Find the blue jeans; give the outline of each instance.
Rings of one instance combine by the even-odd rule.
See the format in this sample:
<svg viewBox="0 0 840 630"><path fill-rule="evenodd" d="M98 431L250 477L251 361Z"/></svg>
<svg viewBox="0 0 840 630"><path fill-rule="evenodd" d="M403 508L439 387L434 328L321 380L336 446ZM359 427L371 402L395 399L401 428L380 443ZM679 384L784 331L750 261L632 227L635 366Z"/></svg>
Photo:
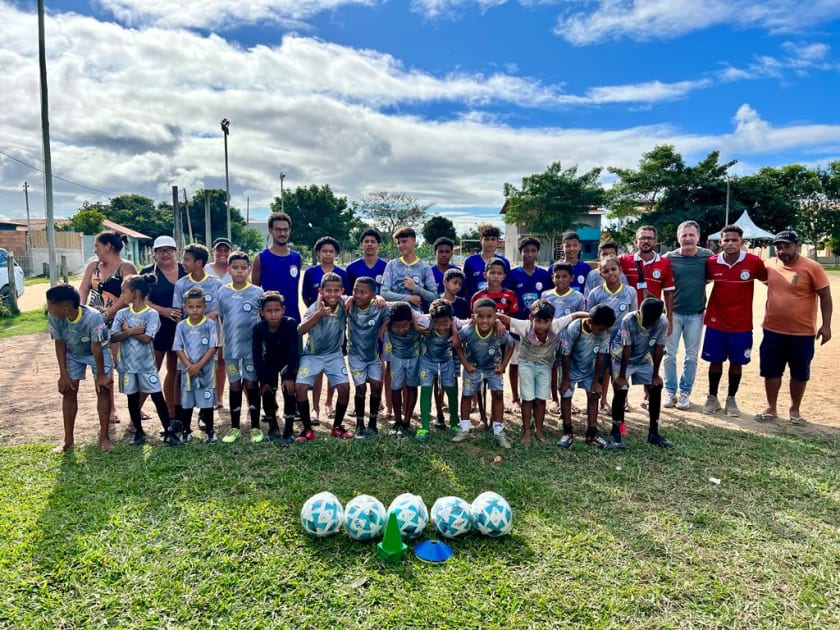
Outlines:
<svg viewBox="0 0 840 630"><path fill-rule="evenodd" d="M672 334L667 338L664 360L664 383L666 392L675 393L679 391L690 394L694 383L702 334L704 313L687 314L683 313L674 313ZM677 370L676 361L679 344L681 336L684 340L685 352L682 374L677 387Z"/></svg>

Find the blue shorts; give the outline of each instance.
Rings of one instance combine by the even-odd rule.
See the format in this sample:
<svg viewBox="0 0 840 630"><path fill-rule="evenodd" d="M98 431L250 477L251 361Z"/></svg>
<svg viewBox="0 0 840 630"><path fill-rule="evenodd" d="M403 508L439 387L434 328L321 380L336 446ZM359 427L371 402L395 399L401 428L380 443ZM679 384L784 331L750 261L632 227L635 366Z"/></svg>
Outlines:
<svg viewBox="0 0 840 630"><path fill-rule="evenodd" d="M784 373L786 364L790 369L790 377L796 381L807 382L810 378L810 364L813 358L815 349L815 336L787 335L764 330L764 334L760 347L760 376L764 378L780 378Z"/></svg>
<svg viewBox="0 0 840 630"><path fill-rule="evenodd" d="M68 350L65 363L68 373L68 377L72 380L84 380L86 377L86 369L89 365L94 378L97 376L96 367L96 363L93 355L80 356L71 354ZM105 375L110 375L112 371L113 360L110 350L103 348L103 362Z"/></svg>
<svg viewBox="0 0 840 630"><path fill-rule="evenodd" d="M382 363L378 356L373 361L367 361L352 354L348 354L348 363L353 382L355 386L360 386L370 381L382 382Z"/></svg>
<svg viewBox="0 0 840 630"><path fill-rule="evenodd" d="M463 371L463 382L462 397L470 397L477 392L482 381L486 381L489 389L492 391L503 391L503 375L495 373L494 369L486 370L477 369L472 375L465 368Z"/></svg>
<svg viewBox="0 0 840 630"><path fill-rule="evenodd" d="M443 362L431 360L424 355L420 357L419 366L419 376L420 386L426 387L432 386L435 378L439 376L441 387L451 387L456 385L456 373L454 363L448 359Z"/></svg>
<svg viewBox="0 0 840 630"><path fill-rule="evenodd" d="M244 380L254 382L258 379L257 378L254 362L252 358L225 358L225 364L229 383L237 383Z"/></svg>
<svg viewBox="0 0 840 630"><path fill-rule="evenodd" d="M419 385L419 358L404 359L391 355L389 360L391 371L391 391L401 390L403 386L416 387Z"/></svg>
<svg viewBox="0 0 840 630"><path fill-rule="evenodd" d="M146 393L152 393L161 392L161 386L160 379L157 373L120 373L119 388L120 393L127 395L135 394L139 392Z"/></svg>
<svg viewBox="0 0 840 630"><path fill-rule="evenodd" d="M628 364L625 373L628 383L632 385L648 385L652 384L653 376L653 363L645 363L643 364ZM620 373L621 361L614 359L612 363L612 375L614 380Z"/></svg>
<svg viewBox="0 0 840 630"><path fill-rule="evenodd" d="M329 385L333 387L349 383L348 372L341 351L327 355L306 355L301 357L297 373L296 384L304 384L311 388L314 384L316 377L323 372L327 377Z"/></svg>
<svg viewBox="0 0 840 630"><path fill-rule="evenodd" d="M753 341L752 331L740 332L727 332L707 327L703 344L702 357L705 361L713 363L720 363L727 360L736 365L745 365L749 363Z"/></svg>
<svg viewBox="0 0 840 630"><path fill-rule="evenodd" d="M551 396L551 366L535 361L526 361L519 362L519 394L522 401L529 402L537 399L545 401Z"/></svg>

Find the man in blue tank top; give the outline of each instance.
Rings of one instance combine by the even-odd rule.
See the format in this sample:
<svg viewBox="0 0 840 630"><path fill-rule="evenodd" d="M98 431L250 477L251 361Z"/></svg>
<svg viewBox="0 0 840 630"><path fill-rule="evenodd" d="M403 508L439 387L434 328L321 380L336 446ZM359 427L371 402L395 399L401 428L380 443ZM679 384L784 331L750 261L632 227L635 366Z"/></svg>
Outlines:
<svg viewBox="0 0 840 630"><path fill-rule="evenodd" d="M251 277L252 284L262 287L264 291L278 291L284 297L285 315L300 323L299 298L299 288L302 262L300 253L289 248L291 229L291 218L285 213L280 212L271 214L268 220L268 229L273 244L259 253L253 262Z"/></svg>

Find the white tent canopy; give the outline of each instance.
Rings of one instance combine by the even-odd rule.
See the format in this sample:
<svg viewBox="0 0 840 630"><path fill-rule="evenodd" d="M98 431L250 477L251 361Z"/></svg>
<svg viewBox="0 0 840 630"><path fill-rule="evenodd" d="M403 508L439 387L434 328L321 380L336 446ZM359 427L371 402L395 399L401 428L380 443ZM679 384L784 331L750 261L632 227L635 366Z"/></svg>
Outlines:
<svg viewBox="0 0 840 630"><path fill-rule="evenodd" d="M767 231L762 229L755 224L749 215L747 210L743 213L734 224L740 227L743 231L743 240L772 240L775 235ZM709 235L707 240L720 241L720 229L718 231Z"/></svg>

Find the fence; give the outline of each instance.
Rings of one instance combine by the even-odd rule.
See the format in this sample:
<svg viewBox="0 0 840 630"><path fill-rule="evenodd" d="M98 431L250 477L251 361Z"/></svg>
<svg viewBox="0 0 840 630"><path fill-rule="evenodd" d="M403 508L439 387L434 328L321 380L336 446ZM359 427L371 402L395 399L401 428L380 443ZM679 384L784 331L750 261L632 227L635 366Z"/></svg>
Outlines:
<svg viewBox="0 0 840 630"><path fill-rule="evenodd" d="M82 234L75 232L67 232L55 231L55 245L56 249L63 249L82 250ZM46 230L37 230L31 232L31 240L33 248L41 248L45 249L48 247Z"/></svg>

